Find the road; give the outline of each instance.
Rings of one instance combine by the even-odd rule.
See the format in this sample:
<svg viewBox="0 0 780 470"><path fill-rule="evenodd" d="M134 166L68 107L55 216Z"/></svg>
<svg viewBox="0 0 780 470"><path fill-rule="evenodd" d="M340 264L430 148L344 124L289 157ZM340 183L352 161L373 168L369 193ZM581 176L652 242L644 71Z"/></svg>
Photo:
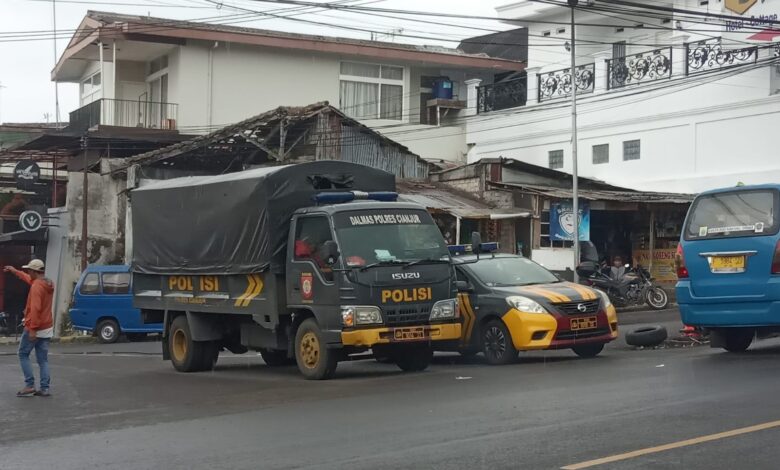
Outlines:
<svg viewBox="0 0 780 470"><path fill-rule="evenodd" d="M429 371L405 375L392 366L364 360L341 364L335 380L323 382L303 381L294 367L269 369L256 355L221 355L215 372L180 375L159 358L157 343L128 343L112 345L58 345L52 347L53 398L14 398L20 383L18 364L10 346L0 350L0 468L114 469L181 468L239 469L323 468L328 469L451 469L586 468L609 469L650 468L777 468L780 410L776 405L776 391L780 386L780 340L768 340L755 344L747 354L733 355L706 347L635 350L616 340L597 359L581 360L568 351L526 353L516 365L490 368L479 359L466 360L454 355L439 355ZM674 311L661 313L628 313L621 316L622 331L650 322L678 329ZM601 458L613 459L599 465L579 464Z"/></svg>

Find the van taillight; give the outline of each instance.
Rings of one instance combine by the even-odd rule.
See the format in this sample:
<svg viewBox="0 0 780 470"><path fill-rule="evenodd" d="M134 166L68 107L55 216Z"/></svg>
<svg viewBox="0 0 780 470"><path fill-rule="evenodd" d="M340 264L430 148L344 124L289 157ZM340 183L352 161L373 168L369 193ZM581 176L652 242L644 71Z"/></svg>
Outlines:
<svg viewBox="0 0 780 470"><path fill-rule="evenodd" d="M689 278L689 272L686 266L684 256L684 252L681 244L679 244L677 248L675 259L675 264L678 278Z"/></svg>
<svg viewBox="0 0 780 470"><path fill-rule="evenodd" d="M772 274L780 274L780 240L776 245L772 262L772 265L771 270Z"/></svg>

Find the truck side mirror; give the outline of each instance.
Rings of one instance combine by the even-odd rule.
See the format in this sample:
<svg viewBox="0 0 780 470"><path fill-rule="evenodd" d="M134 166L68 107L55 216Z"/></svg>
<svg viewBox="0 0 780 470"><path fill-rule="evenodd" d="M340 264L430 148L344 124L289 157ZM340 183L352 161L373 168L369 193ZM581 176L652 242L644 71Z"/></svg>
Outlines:
<svg viewBox="0 0 780 470"><path fill-rule="evenodd" d="M332 266L336 264L340 256L340 253L338 248L338 244L333 240L329 240L324 242L322 246L322 257L328 266Z"/></svg>
<svg viewBox="0 0 780 470"><path fill-rule="evenodd" d="M473 292L473 287L470 283L466 281L459 280L457 281L456 282L456 287L458 292L467 293Z"/></svg>
<svg viewBox="0 0 780 470"><path fill-rule="evenodd" d="M472 253L476 254L480 253L482 241L480 232L474 231L476 232L472 232L472 241L471 243Z"/></svg>

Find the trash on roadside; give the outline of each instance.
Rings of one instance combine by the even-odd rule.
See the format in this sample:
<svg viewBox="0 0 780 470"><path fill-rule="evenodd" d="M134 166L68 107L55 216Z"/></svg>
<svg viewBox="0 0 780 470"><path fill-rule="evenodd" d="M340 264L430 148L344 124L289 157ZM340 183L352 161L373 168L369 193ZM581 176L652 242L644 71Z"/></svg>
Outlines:
<svg viewBox="0 0 780 470"><path fill-rule="evenodd" d="M472 377L466 376L458 376L454 378L457 380L468 380L472 379Z"/></svg>

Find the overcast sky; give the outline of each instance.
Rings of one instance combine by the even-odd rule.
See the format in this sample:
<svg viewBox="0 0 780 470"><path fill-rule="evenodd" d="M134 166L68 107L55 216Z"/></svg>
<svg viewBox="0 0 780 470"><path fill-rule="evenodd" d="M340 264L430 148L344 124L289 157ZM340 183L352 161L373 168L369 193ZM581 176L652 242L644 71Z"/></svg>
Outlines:
<svg viewBox="0 0 780 470"><path fill-rule="evenodd" d="M50 73L54 63L53 18L51 0L0 0L0 84L5 88L0 88L0 122L45 122L47 112L51 123L55 121L54 83L50 81ZM278 11L283 8L295 8L288 5L275 5L254 0L223 0L221 9L205 0L56 0L56 19L58 32L57 53L61 54L73 32L89 9L179 19L219 21L219 17L242 13L237 8L272 11L286 15L291 13ZM296 11L296 18L385 31L400 27L409 35L434 36L453 40L487 33L482 31L397 21L378 17L322 10L303 15ZM455 13L479 16L495 16L495 6L508 3L508 0L346 0L351 4L362 4L386 8ZM258 15L257 19L233 24L277 30L369 39L369 33L365 33L305 24ZM77 85L60 83L60 121L67 121L68 113L78 107ZM508 29L497 22L481 22L458 19L441 19L448 24L463 24L490 29ZM435 45L436 41L396 36L395 41ZM439 45L454 46L458 43L439 41Z"/></svg>

